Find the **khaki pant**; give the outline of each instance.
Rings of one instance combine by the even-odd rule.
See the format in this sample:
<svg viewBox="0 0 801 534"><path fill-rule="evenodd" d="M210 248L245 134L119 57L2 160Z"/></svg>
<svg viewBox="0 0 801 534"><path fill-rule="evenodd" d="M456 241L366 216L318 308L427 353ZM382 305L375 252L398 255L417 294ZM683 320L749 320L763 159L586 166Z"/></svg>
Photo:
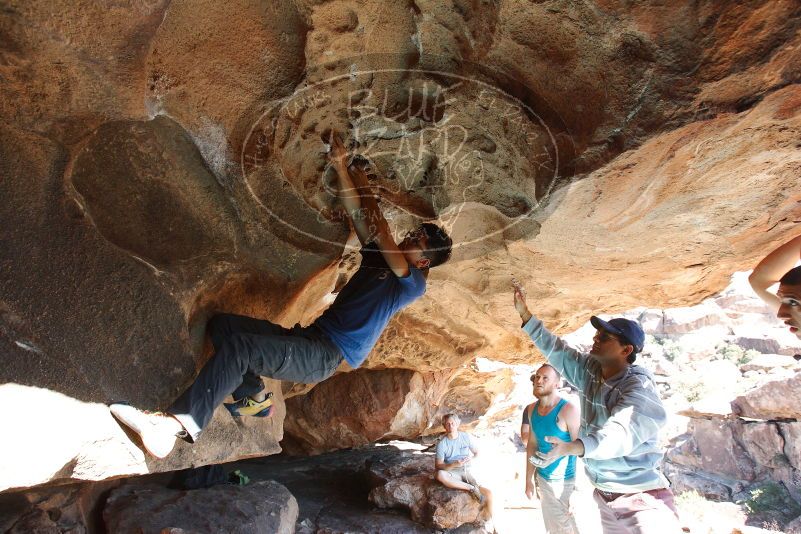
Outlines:
<svg viewBox="0 0 801 534"><path fill-rule="evenodd" d="M605 494L596 489L593 493L594 499L599 507L604 534L673 534L682 532L676 509L673 500L673 495L670 489L666 488L637 493L613 495Z"/></svg>
<svg viewBox="0 0 801 534"><path fill-rule="evenodd" d="M476 480L467 468L457 468L453 469L447 470L442 471L452 478L457 481L461 481L474 486L478 488L478 483Z"/></svg>
<svg viewBox="0 0 801 534"><path fill-rule="evenodd" d="M537 493L541 503L541 509L547 534L577 534L578 530L573 515L570 503L571 497L575 490L575 479L549 481L536 474Z"/></svg>

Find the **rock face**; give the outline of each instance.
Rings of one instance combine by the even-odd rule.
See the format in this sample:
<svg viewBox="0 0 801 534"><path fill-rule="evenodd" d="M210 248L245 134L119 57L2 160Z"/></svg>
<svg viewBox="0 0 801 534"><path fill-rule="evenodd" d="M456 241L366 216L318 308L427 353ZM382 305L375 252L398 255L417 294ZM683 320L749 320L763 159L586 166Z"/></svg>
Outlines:
<svg viewBox="0 0 801 534"><path fill-rule="evenodd" d="M426 434L442 432L441 419L447 412L459 413L468 429L481 415L484 423L488 424L509 415L504 411L489 413L494 401L501 399L512 390L512 373L508 368L492 373L483 373L468 369L450 370L434 372L416 372L406 369L386 369L382 370L360 370L335 376L312 389L308 394L289 398L285 409L293 415L284 422L285 438L282 445L287 452L298 454L317 453L364 445L378 440L397 439L410 439Z"/></svg>
<svg viewBox="0 0 801 534"><path fill-rule="evenodd" d="M725 501L745 501L756 512L770 512L781 525L801 514L801 473L799 469L801 458L798 447L801 424L790 406L795 407L793 397L786 394L788 385L797 381L798 373L791 379L770 381L731 402L732 409L725 413L688 413L691 417L687 433L675 439L666 456L665 471L676 491L694 490L709 498ZM769 406L763 402L761 411L745 400L756 403L767 398L771 399Z"/></svg>
<svg viewBox="0 0 801 534"><path fill-rule="evenodd" d="M295 523L298 513L298 505L294 496L282 485L271 481L260 481L247 486L219 485L210 488L186 491L170 490L157 485L123 486L111 492L103 512L105 527L109 532L130 533L199 532L264 533L289 534L295 532Z"/></svg>
<svg viewBox="0 0 801 534"><path fill-rule="evenodd" d="M201 442L164 462L144 461L106 420L101 404L124 399L144 408L167 407L210 355L203 328L213 312L233 312L264 318L289 326L317 318L359 263L325 163L324 137L337 127L371 165L372 180L394 232L400 235L424 219L446 225L457 243L451 263L430 272L428 294L395 318L364 366L371 372L342 380L362 393L384 389L380 419L354 403L349 423L338 419L336 404L348 391L311 389L288 428L308 432L309 450L427 431L441 414L434 400L479 411L505 384L451 383L458 393L441 396L447 380L480 356L513 363L538 360L520 331L508 288L511 275L521 279L546 324L562 333L583 324L591 314L632 308L688 305L722 288L732 271L748 268L768 249L798 231L801 110L801 7L792 0L761 0L737 6L715 1L542 3L416 2L413 6L368 0L357 8L341 2L136 2L108 7L38 0L8 3L0 14L0 172L4 192L0 210L0 381L14 386L2 392L0 411L14 426L10 447L15 469L0 466L0 490L71 479L98 479L276 452L283 432L283 404L270 422L238 423L218 413ZM42 470L26 452L41 428L61 424L75 432ZM53 403L47 416L26 427L11 415L18 400L39 399L40 393ZM271 384L271 390L297 395L291 384ZM321 408L313 422L304 403ZM96 426L77 419L92 412Z"/></svg>
<svg viewBox="0 0 801 534"><path fill-rule="evenodd" d="M144 453L140 444L113 419L105 405L80 401L50 390L4 383L0 388L0 402L5 406L44 406L59 407L56 411L41 414L36 424L31 424L30 414L22 410L4 410L0 415L0 423L15 430L16 439L3 441L0 448L3 489L33 486L45 481L102 480L112 476L143 474L156 471L171 471L196 464L198 457L210 463L221 463L239 458L280 452L279 442L283 434L281 422L285 413L280 387L275 387L275 416L267 419L243 418L234 419L224 410L217 410L207 432L193 446L177 439L176 448L167 459L157 460ZM220 443L237 444L236 448ZM268 386L278 382L268 381Z"/></svg>
<svg viewBox="0 0 801 534"><path fill-rule="evenodd" d="M98 532L104 530L101 517L102 507L108 493L115 487L120 485L120 480L99 482L83 483L43 488L22 492L8 492L0 495L0 530L10 534L45 533L68 532L78 534Z"/></svg>
<svg viewBox="0 0 801 534"><path fill-rule="evenodd" d="M287 408L294 416L285 422L285 431L288 436L283 445L292 452L315 453L363 445L382 439L392 439L418 436L426 430L447 390L450 373L420 373L403 369L384 370L360 370L335 376L311 390L308 394L288 399Z"/></svg>
<svg viewBox="0 0 801 534"><path fill-rule="evenodd" d="M732 408L739 416L757 419L792 419L797 420L801 419L801 374L796 374L790 378L770 382L735 399L732 403Z"/></svg>

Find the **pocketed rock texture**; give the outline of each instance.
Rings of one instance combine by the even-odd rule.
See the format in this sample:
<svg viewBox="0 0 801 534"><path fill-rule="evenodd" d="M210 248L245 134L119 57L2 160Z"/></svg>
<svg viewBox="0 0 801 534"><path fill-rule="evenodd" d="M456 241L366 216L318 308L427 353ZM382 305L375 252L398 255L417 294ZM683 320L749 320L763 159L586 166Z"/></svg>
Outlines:
<svg viewBox="0 0 801 534"><path fill-rule="evenodd" d="M320 408L307 449L328 450L346 433L352 443L425 432L439 421L434 401L446 387L445 402L478 410L507 386L490 382L444 383L480 356L512 363L539 359L520 333L508 286L513 274L527 286L534 311L559 333L579 327L593 312L692 304L722 288L732 271L748 269L769 249L797 233L801 212L798 184L801 167L801 6L795 0L631 2L613 0L524 2L250 1L139 1L100 7L94 2L10 1L0 12L0 177L4 197L0 207L0 383L0 424L13 430L0 446L0 490L68 480L93 480L274 453L283 435L283 393ZM271 421L241 422L219 412L199 443L162 462L150 461L111 425L102 404L124 399L144 408L165 407L186 387L211 353L203 334L207 319L216 312L242 313L290 326L317 318L359 264L354 242L335 196L324 143L335 127L369 165L371 181L398 237L422 220L437 220L451 232L456 245L451 263L431 271L427 294L394 319L364 366L372 372L342 381L344 387L378 390L390 372L439 377L421 390L414 418L385 409L374 422L368 404L354 405L347 424L336 428L337 404L323 397L346 392L271 383L279 407ZM50 441L46 467L31 445L50 427L71 435ZM406 408L411 389L404 385L382 393L382 407ZM24 423L14 412L45 396L50 404ZM287 428L310 426L303 410Z"/></svg>

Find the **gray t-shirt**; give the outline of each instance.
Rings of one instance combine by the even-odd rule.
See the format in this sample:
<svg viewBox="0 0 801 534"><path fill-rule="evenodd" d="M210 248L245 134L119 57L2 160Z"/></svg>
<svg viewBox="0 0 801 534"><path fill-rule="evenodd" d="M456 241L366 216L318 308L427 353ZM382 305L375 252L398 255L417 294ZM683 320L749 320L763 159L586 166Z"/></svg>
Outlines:
<svg viewBox="0 0 801 534"><path fill-rule="evenodd" d="M470 452L477 450L471 435L464 432L458 432L458 436L454 439L449 439L446 434L439 442L436 449L436 459L445 463L451 463L457 460L470 457Z"/></svg>

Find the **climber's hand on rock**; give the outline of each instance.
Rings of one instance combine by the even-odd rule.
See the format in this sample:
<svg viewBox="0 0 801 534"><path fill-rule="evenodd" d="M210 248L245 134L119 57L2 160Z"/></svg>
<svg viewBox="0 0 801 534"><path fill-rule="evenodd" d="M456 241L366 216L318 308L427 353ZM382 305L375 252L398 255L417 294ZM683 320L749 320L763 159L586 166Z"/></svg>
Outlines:
<svg viewBox="0 0 801 534"><path fill-rule="evenodd" d="M347 168L347 165L349 154L343 143L341 138L338 132L332 131L330 135L330 144L331 148L328 154L329 161L334 165L342 169Z"/></svg>
<svg viewBox="0 0 801 534"><path fill-rule="evenodd" d="M514 306L524 323L528 322L531 319L532 315L526 303L526 294L525 290L517 279L513 277L512 282L512 286L514 294Z"/></svg>

